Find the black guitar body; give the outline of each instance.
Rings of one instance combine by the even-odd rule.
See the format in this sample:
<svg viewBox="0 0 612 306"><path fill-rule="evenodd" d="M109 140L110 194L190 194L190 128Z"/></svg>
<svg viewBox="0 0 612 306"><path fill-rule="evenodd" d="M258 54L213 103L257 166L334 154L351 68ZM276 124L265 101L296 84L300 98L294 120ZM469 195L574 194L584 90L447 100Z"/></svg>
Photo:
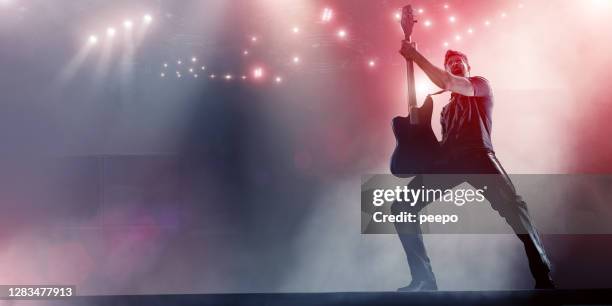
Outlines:
<svg viewBox="0 0 612 306"><path fill-rule="evenodd" d="M423 174L432 173L432 166L434 161L439 158L440 148L438 141L431 127L431 120L433 108L433 102L429 96L420 108L415 107L411 109L411 114L417 113L419 121L416 125L410 122L410 117L395 117L392 121L393 130L396 140L396 147L391 158L391 173L398 177L409 177L418 174Z"/></svg>

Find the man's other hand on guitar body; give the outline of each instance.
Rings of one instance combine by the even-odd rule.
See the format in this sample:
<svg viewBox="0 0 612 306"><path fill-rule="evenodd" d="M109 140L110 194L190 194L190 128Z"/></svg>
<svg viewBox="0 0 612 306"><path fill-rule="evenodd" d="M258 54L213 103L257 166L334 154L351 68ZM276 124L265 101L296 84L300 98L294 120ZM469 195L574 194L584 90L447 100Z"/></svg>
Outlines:
<svg viewBox="0 0 612 306"><path fill-rule="evenodd" d="M403 39L399 53L407 60L411 60L417 64L425 73L434 84L443 89L465 96L475 96L474 88L469 79L470 67L466 59L460 55L453 55L448 59L444 69L439 68L434 65L417 50L415 44Z"/></svg>

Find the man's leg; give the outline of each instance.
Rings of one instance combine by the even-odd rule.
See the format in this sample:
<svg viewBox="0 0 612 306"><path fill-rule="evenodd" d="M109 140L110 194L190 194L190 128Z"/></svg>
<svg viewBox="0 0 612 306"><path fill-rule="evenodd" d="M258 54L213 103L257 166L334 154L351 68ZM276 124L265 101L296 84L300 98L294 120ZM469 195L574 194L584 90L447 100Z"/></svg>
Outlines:
<svg viewBox="0 0 612 306"><path fill-rule="evenodd" d="M396 222L394 225L406 255L412 278L411 284L405 287L399 288L398 291L437 290L437 286L429 258L426 251L423 239L421 228L418 222L413 223L407 222ZM419 202L413 206L400 202L394 202L391 207L392 214L397 214L406 212L418 215L419 211L432 202ZM418 176L410 182L407 187L411 189L420 189L424 184L420 176ZM444 188L447 186L436 186L436 188ZM433 188L433 186L428 186L428 188Z"/></svg>
<svg viewBox="0 0 612 306"><path fill-rule="evenodd" d="M526 203L517 193L515 188L509 177L493 153L489 153L487 157L489 170L484 172L496 174L487 177L485 181L476 182L470 181L470 183L476 187L481 188L483 184L488 186L485 196L492 206L506 221L512 228L524 246L532 275L536 281L536 288L545 289L554 287L549 275L551 269L551 265L537 231L531 220Z"/></svg>

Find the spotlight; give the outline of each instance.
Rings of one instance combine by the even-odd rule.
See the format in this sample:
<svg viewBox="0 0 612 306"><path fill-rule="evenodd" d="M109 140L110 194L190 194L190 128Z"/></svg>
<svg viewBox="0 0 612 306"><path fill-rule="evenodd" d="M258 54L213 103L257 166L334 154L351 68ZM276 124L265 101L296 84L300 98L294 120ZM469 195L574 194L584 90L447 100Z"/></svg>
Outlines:
<svg viewBox="0 0 612 306"><path fill-rule="evenodd" d="M505 18L507 16L505 12L502 12L500 16L502 17L500 18Z"/></svg>
<svg viewBox="0 0 612 306"><path fill-rule="evenodd" d="M456 20L455 16L450 16L449 18L449 22L454 23Z"/></svg>
<svg viewBox="0 0 612 306"><path fill-rule="evenodd" d="M242 80L246 80L247 77L244 75L242 75L241 78Z"/></svg>
<svg viewBox="0 0 612 306"><path fill-rule="evenodd" d="M467 33L472 34L473 34L473 29L472 28L468 28Z"/></svg>
<svg viewBox="0 0 612 306"><path fill-rule="evenodd" d="M249 51L248 50L244 50L243 53L243 55L248 55L249 53Z"/></svg>
<svg viewBox="0 0 612 306"><path fill-rule="evenodd" d="M205 70L207 68L205 66L201 66L201 70Z"/></svg>
<svg viewBox="0 0 612 306"><path fill-rule="evenodd" d="M368 66L371 68L375 67L376 66L376 62L373 60L369 60L368 62Z"/></svg>
<svg viewBox="0 0 612 306"><path fill-rule="evenodd" d="M432 23L431 22L430 20L425 20L424 22L424 26L426 27L430 27Z"/></svg>
<svg viewBox="0 0 612 306"><path fill-rule="evenodd" d="M253 76L255 79L259 79L262 78L264 73L263 68L259 67L258 67L253 70Z"/></svg>
<svg viewBox="0 0 612 306"><path fill-rule="evenodd" d="M217 76L215 74L211 74L210 77L212 79L213 79Z"/></svg>
<svg viewBox="0 0 612 306"><path fill-rule="evenodd" d="M444 6L444 9L448 9L449 7L449 5L448 4L444 4L443 8Z"/></svg>
<svg viewBox="0 0 612 306"><path fill-rule="evenodd" d="M292 29L292 31L294 34L298 34L300 32L300 28L296 26L295 25Z"/></svg>
<svg viewBox="0 0 612 306"><path fill-rule="evenodd" d="M192 57L191 60L192 62L196 62L197 60L197 58L196 57Z"/></svg>
<svg viewBox="0 0 612 306"><path fill-rule="evenodd" d="M198 78L198 74L194 74L194 78Z"/></svg>
<svg viewBox="0 0 612 306"><path fill-rule="evenodd" d="M418 13L421 14L425 13L424 12L424 10L425 9L422 8L418 9Z"/></svg>
<svg viewBox="0 0 612 306"><path fill-rule="evenodd" d="M90 35L89 38L89 40L88 40L90 44L94 45L97 44L98 40L98 37L94 35Z"/></svg>
<svg viewBox="0 0 612 306"><path fill-rule="evenodd" d="M343 39L346 38L347 34L347 32L343 29L339 29L341 30L338 30L337 34L339 38Z"/></svg>
<svg viewBox="0 0 612 306"><path fill-rule="evenodd" d="M189 68L189 72L192 73L193 73L193 68Z"/></svg>
<svg viewBox="0 0 612 306"><path fill-rule="evenodd" d="M278 76L276 78L275 76L275 81L277 84L282 82L282 77Z"/></svg>
<svg viewBox="0 0 612 306"><path fill-rule="evenodd" d="M133 22L130 20L125 20L123 23L124 28L127 29L131 29L133 26Z"/></svg>
<svg viewBox="0 0 612 306"><path fill-rule="evenodd" d="M233 78L231 74L226 74L225 77L226 80L231 80Z"/></svg>
<svg viewBox="0 0 612 306"><path fill-rule="evenodd" d="M461 36L459 35L455 35L455 39L456 41L460 41L461 40Z"/></svg>
<svg viewBox="0 0 612 306"><path fill-rule="evenodd" d="M168 66L167 62L166 64L165 62L163 65L164 68L167 68Z"/></svg>
<svg viewBox="0 0 612 306"><path fill-rule="evenodd" d="M177 60L177 64L180 65L182 64L182 60Z"/></svg>
<svg viewBox="0 0 612 306"><path fill-rule="evenodd" d="M143 21L145 24L149 24L151 23L153 18L152 17L151 15L147 14L143 16Z"/></svg>
<svg viewBox="0 0 612 306"><path fill-rule="evenodd" d="M449 45L449 43L445 41L444 43L443 41L443 46L446 47L450 46Z"/></svg>
<svg viewBox="0 0 612 306"><path fill-rule="evenodd" d="M114 37L116 33L116 29L112 27L108 27L110 28L107 28L106 33L108 37Z"/></svg>
<svg viewBox="0 0 612 306"><path fill-rule="evenodd" d="M396 21L400 21L401 19L401 13L399 12L395 12L394 14L394 18Z"/></svg>
<svg viewBox="0 0 612 306"><path fill-rule="evenodd" d="M324 8L323 12L321 16L321 20L325 23L330 22L333 16L333 10L329 8Z"/></svg>
<svg viewBox="0 0 612 306"><path fill-rule="evenodd" d="M258 38L256 36L252 36L251 39L252 42L254 43L258 41Z"/></svg>
<svg viewBox="0 0 612 306"><path fill-rule="evenodd" d="M165 77L165 73L162 72L160 75L160 77L164 78Z"/></svg>
<svg viewBox="0 0 612 306"><path fill-rule="evenodd" d="M486 20L484 23L485 26L490 26L490 21Z"/></svg>
<svg viewBox="0 0 612 306"><path fill-rule="evenodd" d="M298 64L300 62L300 58L298 56L294 56L292 60L294 64Z"/></svg>

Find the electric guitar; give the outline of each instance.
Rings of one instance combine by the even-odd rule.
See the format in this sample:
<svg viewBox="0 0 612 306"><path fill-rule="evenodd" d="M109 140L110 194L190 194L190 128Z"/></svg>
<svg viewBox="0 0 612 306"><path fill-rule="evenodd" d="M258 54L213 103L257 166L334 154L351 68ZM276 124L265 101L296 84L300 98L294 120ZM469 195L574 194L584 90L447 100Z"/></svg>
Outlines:
<svg viewBox="0 0 612 306"><path fill-rule="evenodd" d="M396 140L396 147L392 155L390 168L392 174L398 177L408 177L420 174L431 173L431 168L433 161L437 159L439 155L440 147L437 139L431 127L431 120L433 108L433 101L429 95L421 107L417 107L415 88L413 60L407 60L408 110L410 114L406 117L397 116L392 121L393 130ZM405 40L415 45L411 38L414 25L417 21L415 20L411 6L407 5L402 10L402 14L401 25L405 36Z"/></svg>

